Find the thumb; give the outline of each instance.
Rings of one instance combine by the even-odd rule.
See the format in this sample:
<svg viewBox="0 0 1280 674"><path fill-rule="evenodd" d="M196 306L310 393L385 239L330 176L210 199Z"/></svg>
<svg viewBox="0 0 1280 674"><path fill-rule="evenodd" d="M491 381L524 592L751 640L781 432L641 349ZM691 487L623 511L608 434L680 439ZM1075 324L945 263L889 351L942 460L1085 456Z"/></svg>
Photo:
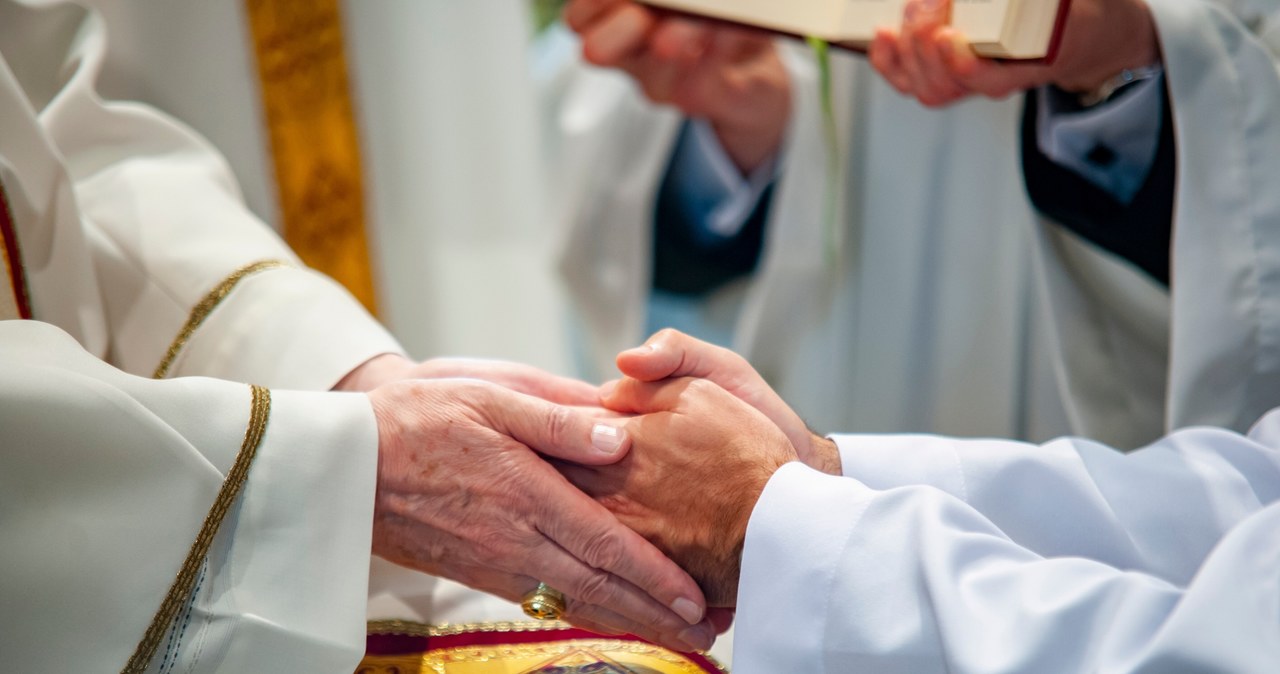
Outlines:
<svg viewBox="0 0 1280 674"><path fill-rule="evenodd" d="M630 438L617 420L611 421L595 417L582 411L504 389L497 389L495 405L487 411L487 417L493 430L506 435L544 455L584 465L607 465L621 460L630 449Z"/></svg>
<svg viewBox="0 0 1280 674"><path fill-rule="evenodd" d="M904 8L903 23L904 32L925 32L950 23L951 4L950 0L910 0Z"/></svg>
<svg viewBox="0 0 1280 674"><path fill-rule="evenodd" d="M616 362L619 369L625 376L642 381L658 381L663 379L679 377L713 378L738 356L732 352L723 348L697 339L673 329L664 329L653 336L642 346L619 353Z"/></svg>

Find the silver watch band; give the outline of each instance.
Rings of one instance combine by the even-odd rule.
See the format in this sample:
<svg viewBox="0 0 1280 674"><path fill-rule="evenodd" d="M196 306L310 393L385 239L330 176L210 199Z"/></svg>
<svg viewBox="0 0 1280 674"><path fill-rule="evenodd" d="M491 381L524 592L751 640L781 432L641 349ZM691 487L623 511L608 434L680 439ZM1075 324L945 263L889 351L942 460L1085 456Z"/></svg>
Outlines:
<svg viewBox="0 0 1280 674"><path fill-rule="evenodd" d="M1092 107L1111 99L1124 88L1134 83L1154 78L1163 72L1163 66L1158 64L1129 69L1126 69L1105 81L1093 91L1081 93L1078 97L1079 104L1084 107Z"/></svg>

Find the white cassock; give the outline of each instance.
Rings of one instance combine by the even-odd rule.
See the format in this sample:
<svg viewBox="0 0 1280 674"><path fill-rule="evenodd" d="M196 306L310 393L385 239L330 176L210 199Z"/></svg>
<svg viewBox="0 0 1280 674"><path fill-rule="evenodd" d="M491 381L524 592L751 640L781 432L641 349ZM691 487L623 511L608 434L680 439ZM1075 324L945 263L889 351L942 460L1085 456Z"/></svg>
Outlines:
<svg viewBox="0 0 1280 674"><path fill-rule="evenodd" d="M1009 441L952 439L927 436L837 436L846 477L830 477L797 463L785 465L769 482L748 524L739 595L734 673L839 672L1275 672L1280 661L1280 413L1265 416L1246 437L1220 429L1188 428L1127 456L1092 441L1063 439L1039 447Z"/></svg>
<svg viewBox="0 0 1280 674"><path fill-rule="evenodd" d="M842 268L828 266L823 231L826 157L813 66L793 53L788 59L796 103L759 269L749 285L721 290L707 304L738 306L733 343L818 430L917 431L1037 438L1077 432L1130 450L1186 424L1211 424L1242 430L1280 399L1280 341L1277 337L1280 229L1268 225L1280 217L1272 181L1280 121L1273 93L1279 80L1273 55L1272 3L1232 3L1241 19L1206 0L1154 0L1176 125L1178 172L1171 295L1133 267L1071 235L1050 235L1026 202L1018 156L1020 101L968 101L939 112L927 110L895 94L861 59L836 59L834 79L846 171L841 188ZM676 112L647 104L625 75L580 68L561 76L559 120L568 233L562 263L598 369L609 368L614 354L642 337L656 193L682 121Z"/></svg>
<svg viewBox="0 0 1280 674"><path fill-rule="evenodd" d="M251 393L247 381L277 389L248 480L195 574L194 600L180 606L159 645L152 671L350 671L361 657L376 463L377 429L366 396L291 392L279 389L328 389L357 364L400 347L342 288L302 266L276 236L245 208L227 165L211 146L184 127L142 105L103 102L93 89L106 45L101 18L69 4L0 0L0 172L35 320L0 322L0 557L0 650L6 671L118 671L138 644L182 565L251 427ZM214 288L237 277L224 296L199 308ZM146 380L167 360L169 380ZM11 293L7 275L0 291Z"/></svg>
<svg viewBox="0 0 1280 674"><path fill-rule="evenodd" d="M541 177L537 164L537 118L524 58L529 29L526 8L520 3L492 0L463 3L391 0L377 3L345 2L344 15L353 91L361 133L372 240L382 314L406 348L416 355L465 355L501 357L563 371L567 365L550 237L539 231L538 189L523 179ZM102 11L112 35L104 70L105 87L120 96L140 100L178 116L215 142L241 180L250 209L269 221L277 212L270 157L244 1L177 4L166 0L81 0ZM404 618L436 623L525 619L518 605L375 559L370 584L372 618ZM295 388L328 388L333 381L319 381L290 383ZM491 41L485 49L473 49L473 34Z"/></svg>

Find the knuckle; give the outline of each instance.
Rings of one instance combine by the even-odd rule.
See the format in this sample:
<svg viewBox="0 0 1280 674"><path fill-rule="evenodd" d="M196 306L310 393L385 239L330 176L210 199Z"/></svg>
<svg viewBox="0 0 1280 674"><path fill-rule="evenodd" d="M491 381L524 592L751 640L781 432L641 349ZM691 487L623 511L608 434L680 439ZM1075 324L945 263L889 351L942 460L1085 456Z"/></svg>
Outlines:
<svg viewBox="0 0 1280 674"><path fill-rule="evenodd" d="M699 397L718 396L723 389L709 379L695 378L688 381L688 386L687 391L692 395Z"/></svg>
<svg viewBox="0 0 1280 674"><path fill-rule="evenodd" d="M510 559L517 558L523 551L507 532L497 528L488 528L478 533L474 539L475 545L480 553L476 559Z"/></svg>
<svg viewBox="0 0 1280 674"><path fill-rule="evenodd" d="M573 413L569 408L561 406L553 406L547 418L547 438L553 449L568 446L574 419Z"/></svg>
<svg viewBox="0 0 1280 674"><path fill-rule="evenodd" d="M614 587L609 574L599 571L594 571L586 575L576 583L573 594L582 602L592 605L607 606L613 604L614 594Z"/></svg>
<svg viewBox="0 0 1280 674"><path fill-rule="evenodd" d="M619 535L615 531L606 530L593 535L587 540L582 552L582 561L592 567L598 569L615 569L624 559L623 543Z"/></svg>
<svg viewBox="0 0 1280 674"><path fill-rule="evenodd" d="M683 337L683 333L671 327L665 327L656 333L652 341L670 341Z"/></svg>

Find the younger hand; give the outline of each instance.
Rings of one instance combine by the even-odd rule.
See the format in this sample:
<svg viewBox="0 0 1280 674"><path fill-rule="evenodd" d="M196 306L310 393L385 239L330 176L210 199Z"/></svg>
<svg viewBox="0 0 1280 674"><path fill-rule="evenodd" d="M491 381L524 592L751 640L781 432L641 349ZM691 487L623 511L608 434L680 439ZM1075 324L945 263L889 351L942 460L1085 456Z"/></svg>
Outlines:
<svg viewBox="0 0 1280 674"><path fill-rule="evenodd" d="M699 582L711 607L733 607L736 603L739 571L748 520L764 487L778 467L797 458L794 448L777 426L757 411L707 379L680 378L653 383L622 379L609 398L613 407L641 415L625 422L623 427L633 443L632 451L617 464L597 466L560 466L563 473L576 485L596 498L622 521L668 554Z"/></svg>
<svg viewBox="0 0 1280 674"><path fill-rule="evenodd" d="M833 442L812 433L801 419L742 356L730 350L697 339L669 327L655 334L642 346L622 352L617 358L617 365L623 375L645 382L658 382L669 378L692 377L708 379L762 413L782 430L794 447L802 461L813 468L835 475L841 475L841 460ZM615 404L613 390L607 384L603 398L605 406L612 408Z"/></svg>

